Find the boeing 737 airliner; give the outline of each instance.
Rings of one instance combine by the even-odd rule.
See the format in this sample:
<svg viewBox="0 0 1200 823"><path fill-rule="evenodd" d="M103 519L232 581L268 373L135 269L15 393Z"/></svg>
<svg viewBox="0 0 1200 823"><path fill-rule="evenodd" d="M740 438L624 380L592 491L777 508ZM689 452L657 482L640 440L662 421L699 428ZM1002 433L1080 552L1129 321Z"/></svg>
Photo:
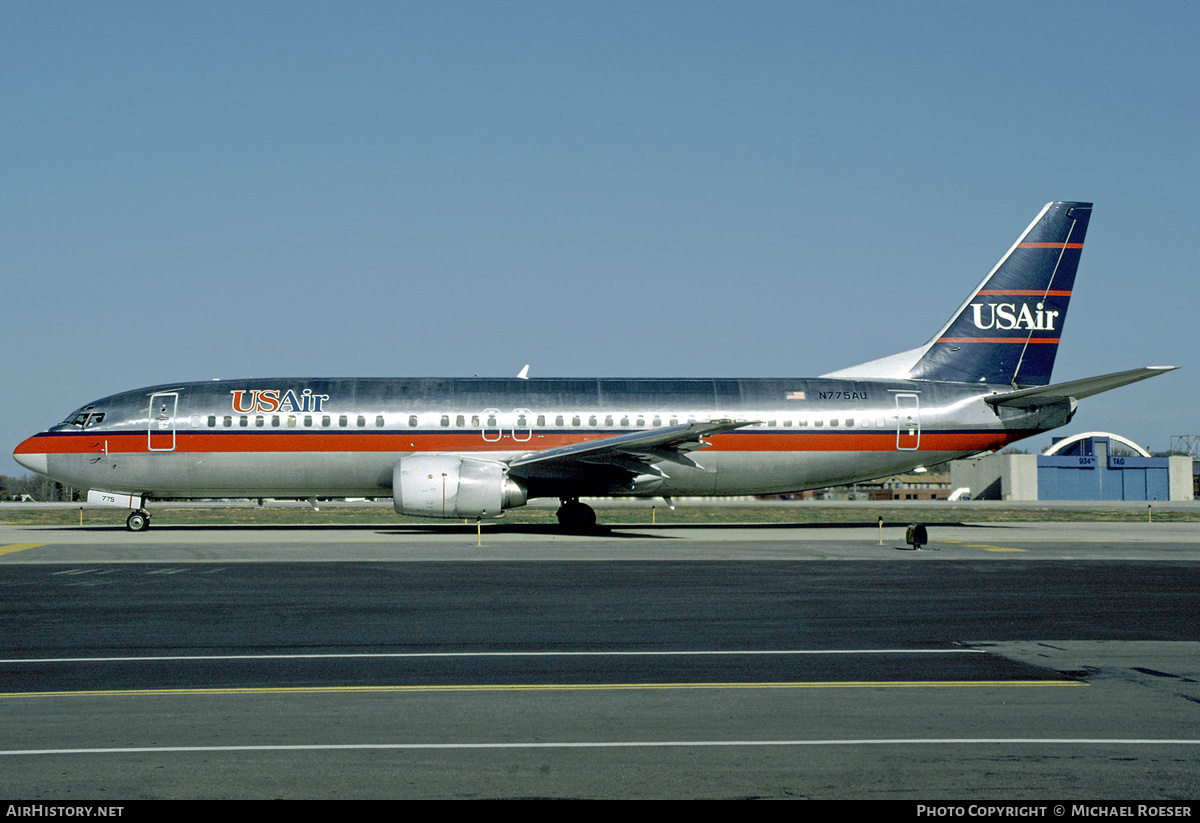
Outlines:
<svg viewBox="0 0 1200 823"><path fill-rule="evenodd" d="M129 507L128 529L149 527L148 501L187 498L392 496L397 513L444 518L491 518L535 498L559 498L558 521L573 530L593 527L596 513L579 499L588 496L744 495L789 492L872 479L995 449L1068 423L1082 398L1162 373L1173 367L1151 367L1053 385L1050 379L1092 207L1089 202L1048 203L940 332L920 348L811 379L488 379L293 378L241 380L162 385L109 396L73 412L62 423L22 442L13 455L23 466L74 487L90 489L89 502Z"/></svg>

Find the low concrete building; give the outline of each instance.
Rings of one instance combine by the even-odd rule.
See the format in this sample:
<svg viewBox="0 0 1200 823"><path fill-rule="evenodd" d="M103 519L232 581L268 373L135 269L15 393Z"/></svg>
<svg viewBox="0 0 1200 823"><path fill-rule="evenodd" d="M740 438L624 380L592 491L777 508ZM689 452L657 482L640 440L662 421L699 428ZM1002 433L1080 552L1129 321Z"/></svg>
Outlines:
<svg viewBox="0 0 1200 823"><path fill-rule="evenodd" d="M955 490L966 488L967 492L962 496L967 499L990 500L1038 500L1037 455L1021 454L995 454L983 458L953 461L951 465L951 487Z"/></svg>

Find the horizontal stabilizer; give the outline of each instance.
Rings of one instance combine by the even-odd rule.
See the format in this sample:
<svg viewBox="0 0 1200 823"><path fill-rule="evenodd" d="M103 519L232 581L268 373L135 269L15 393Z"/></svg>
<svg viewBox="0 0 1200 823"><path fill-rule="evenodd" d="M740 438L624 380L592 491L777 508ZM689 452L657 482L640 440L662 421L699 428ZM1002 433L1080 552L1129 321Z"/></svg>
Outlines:
<svg viewBox="0 0 1200 823"><path fill-rule="evenodd" d="M1077 400L1168 372L1177 368L1173 366L1155 366L1142 368L1052 385L996 394L984 398L990 405L1020 408L1038 407L1057 400L1068 399Z"/></svg>

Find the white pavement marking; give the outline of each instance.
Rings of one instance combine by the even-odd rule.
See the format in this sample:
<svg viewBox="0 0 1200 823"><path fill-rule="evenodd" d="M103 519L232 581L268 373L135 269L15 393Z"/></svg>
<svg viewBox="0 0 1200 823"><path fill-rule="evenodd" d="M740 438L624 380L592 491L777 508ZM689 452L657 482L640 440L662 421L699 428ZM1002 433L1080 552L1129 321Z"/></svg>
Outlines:
<svg viewBox="0 0 1200 823"><path fill-rule="evenodd" d="M899 738L895 739L666 741L455 743L308 744L282 745L122 747L100 748L0 750L1 756L214 752L326 751L333 750L444 750L582 748L759 747L931 745L937 746L980 745L1094 745L1099 746L1200 745L1200 739L1044 738Z"/></svg>

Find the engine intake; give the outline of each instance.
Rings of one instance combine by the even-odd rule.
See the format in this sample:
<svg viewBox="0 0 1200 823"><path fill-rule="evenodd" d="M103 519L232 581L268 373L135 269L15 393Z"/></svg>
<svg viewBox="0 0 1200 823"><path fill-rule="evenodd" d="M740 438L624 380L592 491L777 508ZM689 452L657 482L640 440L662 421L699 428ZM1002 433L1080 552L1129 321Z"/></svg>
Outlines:
<svg viewBox="0 0 1200 823"><path fill-rule="evenodd" d="M528 497L526 487L508 476L504 464L447 454L422 454L401 458L393 466L393 497L395 511L400 514L441 518L492 518L502 516L502 510L524 505Z"/></svg>

